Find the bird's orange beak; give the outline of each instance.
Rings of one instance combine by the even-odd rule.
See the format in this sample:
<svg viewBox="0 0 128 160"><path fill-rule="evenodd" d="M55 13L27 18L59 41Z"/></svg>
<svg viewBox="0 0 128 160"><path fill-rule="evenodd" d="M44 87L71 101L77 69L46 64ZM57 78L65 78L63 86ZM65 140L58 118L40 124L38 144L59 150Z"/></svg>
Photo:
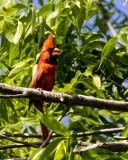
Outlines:
<svg viewBox="0 0 128 160"><path fill-rule="evenodd" d="M56 48L54 48L52 55L55 56L59 56L60 55L59 51L60 53L60 49Z"/></svg>

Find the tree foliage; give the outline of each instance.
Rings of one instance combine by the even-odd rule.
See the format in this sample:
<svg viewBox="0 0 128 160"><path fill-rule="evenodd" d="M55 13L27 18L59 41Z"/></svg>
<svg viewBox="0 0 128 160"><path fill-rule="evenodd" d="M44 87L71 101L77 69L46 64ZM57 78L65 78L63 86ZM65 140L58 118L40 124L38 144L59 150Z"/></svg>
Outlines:
<svg viewBox="0 0 128 160"><path fill-rule="evenodd" d="M19 0L17 4L12 0L6 1L2 0L0 8L0 33L1 41L0 52L0 79L2 83L23 87L30 87L32 79L33 73L39 60L41 48L44 41L52 31L56 46L61 49L61 54L58 61L58 68L56 74L56 83L53 90L55 92L60 92L70 94L79 94L97 97L99 98L126 101L128 93L126 88L127 84L128 66L128 37L127 16L114 5L114 0L107 1L85 0L61 1L63 0L49 1L44 2L40 0L36 1L41 5L38 10L31 0ZM37 149L27 147L0 151L0 158L17 157L24 157L29 156L29 159L49 159L59 160L72 159L76 160L87 159L110 159L114 158L121 159L128 159L128 154L116 153L103 149L92 149L85 151L81 154L74 153L73 150L78 144L79 140L92 143L114 141L114 134L110 133L106 135L96 135L79 137L71 136L70 132L78 132L117 127L123 126L126 127L122 134L126 136L128 135L127 118L128 114L126 113L94 109L90 107L77 106L73 106L67 114L70 118L69 124L66 128L61 122L56 121L59 116L66 107L64 104L45 103L45 113L43 116L32 108L28 112L28 99L10 99L6 100L0 99L0 135L6 131L18 133L32 133L36 134L40 132L39 119L41 119L49 128L65 136L61 138L54 138L52 142L45 148ZM111 22L118 34L114 38L110 32L110 28L107 27L106 22ZM39 139L34 138L32 139L28 139L29 142L39 141ZM0 144L8 144L7 140L2 139ZM16 139L24 141L24 138L18 138ZM102 15L97 11L102 10ZM119 37L122 43L118 43Z"/></svg>

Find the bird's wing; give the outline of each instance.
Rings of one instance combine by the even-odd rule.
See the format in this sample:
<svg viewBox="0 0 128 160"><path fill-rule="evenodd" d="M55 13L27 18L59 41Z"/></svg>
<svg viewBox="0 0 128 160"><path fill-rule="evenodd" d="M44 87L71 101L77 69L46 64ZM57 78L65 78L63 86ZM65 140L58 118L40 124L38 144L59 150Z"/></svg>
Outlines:
<svg viewBox="0 0 128 160"><path fill-rule="evenodd" d="M37 70L34 76L31 86L31 88L38 88L39 86L40 81L43 76L43 70Z"/></svg>
<svg viewBox="0 0 128 160"><path fill-rule="evenodd" d="M34 76L31 86L31 88L38 88L40 83L40 81L43 75L43 70L37 70ZM29 99L29 110L30 108L30 107L34 101L35 100Z"/></svg>

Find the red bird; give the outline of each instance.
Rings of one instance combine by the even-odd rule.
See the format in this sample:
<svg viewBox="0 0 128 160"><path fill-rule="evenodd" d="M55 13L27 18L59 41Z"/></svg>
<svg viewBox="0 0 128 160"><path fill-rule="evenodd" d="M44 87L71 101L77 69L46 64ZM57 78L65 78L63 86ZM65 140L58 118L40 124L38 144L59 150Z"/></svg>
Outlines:
<svg viewBox="0 0 128 160"><path fill-rule="evenodd" d="M41 56L38 64L37 69L34 76L32 83L31 88L41 88L43 90L51 91L53 88L55 81L55 72L57 68L57 59L60 54L59 51L60 51L59 49L55 47L53 40L52 33L51 33L45 41L42 48L41 52ZM29 108L33 103L37 109L41 112L44 113L43 106L43 101L35 100L31 100L30 98L29 103ZM46 126L40 122L41 124L41 128L42 136L43 140L46 140L48 136L48 130Z"/></svg>

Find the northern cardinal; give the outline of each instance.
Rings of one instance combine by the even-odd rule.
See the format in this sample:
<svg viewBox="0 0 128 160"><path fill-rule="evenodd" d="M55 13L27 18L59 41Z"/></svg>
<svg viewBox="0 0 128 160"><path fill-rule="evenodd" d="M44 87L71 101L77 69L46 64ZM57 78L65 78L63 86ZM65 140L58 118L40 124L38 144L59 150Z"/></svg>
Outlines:
<svg viewBox="0 0 128 160"><path fill-rule="evenodd" d="M51 33L45 41L42 48L41 52L41 56L35 73L31 86L31 88L38 88L44 90L51 91L53 88L55 81L55 72L57 68L57 59L60 54L59 51L60 51L59 49L55 47L53 40L52 33ZM43 106L43 101L35 100L31 100L30 98L29 103L29 108L33 103L37 109L41 112L44 113ZM46 140L48 136L48 130L46 126L40 122L41 126L42 137L44 141L45 140Z"/></svg>

